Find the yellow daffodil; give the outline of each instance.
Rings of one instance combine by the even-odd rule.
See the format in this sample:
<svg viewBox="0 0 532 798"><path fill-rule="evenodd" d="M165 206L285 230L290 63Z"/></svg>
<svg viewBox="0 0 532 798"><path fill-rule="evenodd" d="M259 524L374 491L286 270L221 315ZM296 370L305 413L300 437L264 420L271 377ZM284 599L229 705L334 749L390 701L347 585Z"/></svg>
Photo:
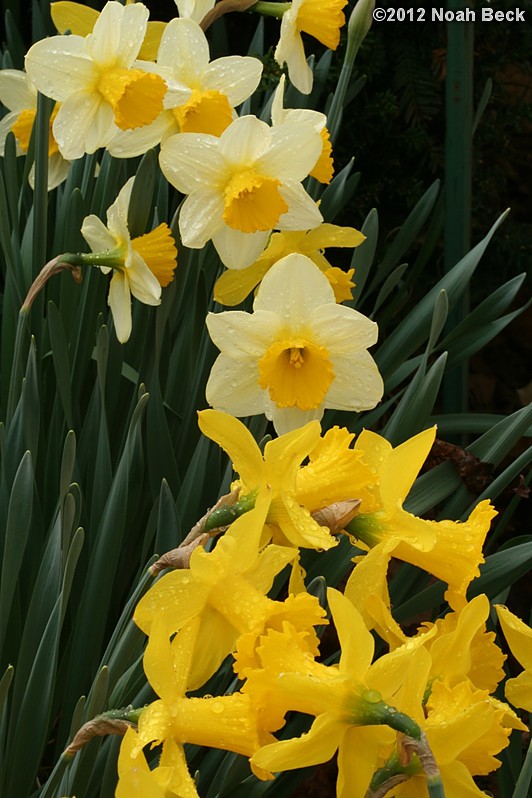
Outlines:
<svg viewBox="0 0 532 798"><path fill-rule="evenodd" d="M194 669L190 676L189 688L195 689L203 684L216 670L225 657L234 650L238 635L252 632L259 634L272 615L278 616L279 604L266 596L276 575L297 556L297 550L283 546L271 545L261 548L260 543L270 498L265 494L258 497L254 509L237 519L219 540L213 551L207 553L201 548L194 549L190 561L190 569L173 571L164 575L138 603L133 619L146 634L150 634L154 619L160 616L164 618L165 628L171 635L191 619L201 615L201 625L195 644ZM300 600L290 607L281 609L298 618L301 614Z"/></svg>
<svg viewBox="0 0 532 798"><path fill-rule="evenodd" d="M349 525L349 531L371 548L389 537L398 543L392 550L393 556L422 568L448 584L446 598L454 609L459 609L466 604L465 594L470 583L479 573L479 565L483 562L482 547L492 519L497 512L488 500L479 503L465 522L422 520L403 509L403 504L432 445L436 430L432 428L420 433L394 449L383 437L367 430L362 431L355 446L364 452L363 462L376 474L373 486L362 497L361 511Z"/></svg>
<svg viewBox="0 0 532 798"><path fill-rule="evenodd" d="M95 24L99 16L99 12L89 6L69 0L59 0L50 4L50 14L58 33L64 34L68 31L72 34L84 37L92 33ZM156 57L162 34L166 26L166 22L154 21L148 21L144 39L137 58L153 61Z"/></svg>
<svg viewBox="0 0 532 798"><path fill-rule="evenodd" d="M325 408L358 411L375 407L382 397L383 383L377 367L367 348L376 342L378 331L377 325L355 310L336 303L330 283L309 258L294 253L278 261L263 279L254 302L252 314L236 311L208 314L207 324L212 340L221 352L212 369L206 388L207 401L211 406L237 416L265 414L273 423L277 433L282 434L323 416Z"/></svg>
<svg viewBox="0 0 532 798"><path fill-rule="evenodd" d="M290 254L301 254L311 259L325 275L333 287L336 302L340 302L350 297L349 285L353 285L349 279L353 276L354 270L339 274L340 270L332 266L323 253L326 247L355 247L364 242L365 236L354 228L337 226L329 223L323 223L308 231L289 231L273 233L267 247L255 263L244 269L229 269L221 275L214 287L214 299L225 306L234 306L243 301L260 282L269 270L277 261Z"/></svg>
<svg viewBox="0 0 532 798"><path fill-rule="evenodd" d="M503 605L497 605L496 609L501 627L511 652L524 669L520 675L507 681L505 688L505 696L512 705L532 712L532 629Z"/></svg>
<svg viewBox="0 0 532 798"><path fill-rule="evenodd" d="M189 18L198 23L200 23L209 11L214 7L216 0L175 0L175 1L180 17L185 18Z"/></svg>
<svg viewBox="0 0 532 798"><path fill-rule="evenodd" d="M275 59L282 67L286 62L290 80L299 91L308 95L312 89L313 79L312 71L307 63L301 33L305 32L315 38L328 48L335 50L339 43L340 29L345 23L345 17L342 11L348 0L294 0L282 16L280 39L275 51Z"/></svg>
<svg viewBox="0 0 532 798"><path fill-rule="evenodd" d="M327 117L323 113L309 109L285 109L283 100L285 85L285 76L282 75L278 86L274 93L271 110L271 120L273 125L281 124L290 121L313 125L322 138L322 150L316 164L310 173L310 177L315 177L318 181L326 184L330 183L334 173L332 150L329 133L326 128Z"/></svg>
<svg viewBox="0 0 532 798"><path fill-rule="evenodd" d="M138 746L170 740L179 745L189 743L232 751L249 757L258 749L261 743L272 740L271 735L257 726L257 714L248 696L238 693L216 697L209 696L204 698L186 697L188 683L197 653L195 645L201 623L199 617L190 621L170 640L164 618L159 616L153 623L143 661L144 669L149 682L160 698L146 707L141 714L138 725Z"/></svg>
<svg viewBox="0 0 532 798"><path fill-rule="evenodd" d="M484 798L485 794L476 785L472 777L487 774L500 767L501 763L495 756L508 745L510 732L515 728L526 729L508 706L490 697L487 691L477 690L470 682L462 681L452 687L443 682L433 682L430 696L425 707L425 713L418 718L424 731L439 768L446 798ZM394 788L395 798L424 798L428 795L424 774L418 765L418 776L410 769L410 779ZM409 712L403 695L406 685L397 696L397 703L403 710ZM419 707L419 694L416 701Z"/></svg>
<svg viewBox="0 0 532 798"><path fill-rule="evenodd" d="M138 62L138 66L148 71L157 70L169 87L164 102L164 109L152 124L133 130L119 133L108 146L109 152L117 157L134 157L164 141L170 136L181 132L202 133L220 136L236 117L234 108L250 96L258 86L262 71L262 64L257 58L237 56L223 57L210 62L209 46L205 35L197 23L190 19L173 19L167 26L162 36L157 59L157 66L144 62Z"/></svg>
<svg viewBox="0 0 532 798"><path fill-rule="evenodd" d="M231 459L240 479L234 485L239 487L243 495L260 495L267 492L271 496L266 519L269 535L276 541L296 547L310 547L327 550L337 543L325 527L321 526L312 518L311 513L334 503L354 498L358 488L365 484L368 476L361 466L360 455L349 446L354 436L345 430L331 429L320 439L320 424L315 421L266 443L263 455L247 427L233 416L213 410L205 410L198 413L199 426L203 433L221 446ZM301 468L301 463L308 458L309 462Z"/></svg>
<svg viewBox="0 0 532 798"><path fill-rule="evenodd" d="M113 269L114 273L110 283L108 300L113 316L118 341L125 343L131 334L131 295L147 305L159 305L161 295L161 286L165 286L172 280L176 264L177 253L174 240L167 225L162 224L150 233L131 239L127 225L128 209L134 178L130 178L121 190L117 198L107 211L107 227L95 214L85 218L81 230L94 255L81 257L86 261L96 263L105 274Z"/></svg>
<svg viewBox="0 0 532 798"><path fill-rule="evenodd" d="M158 766L153 769L149 768L144 755L138 733L131 727L126 732L121 744L117 765L118 773L118 782L115 794L116 798L198 798L196 786L188 770L182 746L171 739L165 741Z"/></svg>
<svg viewBox="0 0 532 798"><path fill-rule="evenodd" d="M135 128L151 123L163 109L163 100L167 89L166 84L160 75L134 68L134 63L144 39L149 12L141 2L125 5L111 0L105 6L95 23L92 33L84 37L76 35L55 36L38 41L28 51L25 61L27 71L38 90L61 104L53 125L53 133L60 151L65 158L74 159L107 145L119 131Z"/></svg>
<svg viewBox="0 0 532 798"><path fill-rule="evenodd" d="M296 739L283 740L261 748L252 758L252 763L268 771L280 771L309 766L328 761L338 749L339 774L337 788L337 798L363 798L384 750L393 745L395 735L386 723L397 729L416 726L387 703L396 694L403 681L416 682L427 672L431 659L417 641L382 657L373 664L374 642L357 611L344 596L333 589L328 589L328 599L341 647L341 654L338 667L324 665L315 661L298 635L287 624L282 633L272 632L262 638L258 651L263 668L247 671L243 691L249 694L263 722L274 730L282 725L284 715L289 709L316 716L309 732Z"/></svg>
<svg viewBox="0 0 532 798"><path fill-rule="evenodd" d="M11 69L2 69L0 73L0 102L8 109L8 113L0 120L0 155L4 155L5 141L8 133L12 131L15 136L18 156L27 153L37 110L37 90L27 74L23 71ZM58 111L57 105L52 112L50 120L48 155L48 190L52 190L66 179L70 166L70 162L64 159L59 150L52 132L52 125ZM34 187L34 164L29 173L30 186Z"/></svg>
<svg viewBox="0 0 532 798"><path fill-rule="evenodd" d="M251 115L238 118L218 138L212 135L187 133L170 137L162 144L160 156L161 170L170 183L187 196L181 208L179 223L183 243L190 248L202 248L211 238L223 263L233 268L246 268L261 254L272 229L297 230L314 228L323 220L317 206L300 184L316 163L322 146L320 136L311 125L288 123L271 127Z"/></svg>

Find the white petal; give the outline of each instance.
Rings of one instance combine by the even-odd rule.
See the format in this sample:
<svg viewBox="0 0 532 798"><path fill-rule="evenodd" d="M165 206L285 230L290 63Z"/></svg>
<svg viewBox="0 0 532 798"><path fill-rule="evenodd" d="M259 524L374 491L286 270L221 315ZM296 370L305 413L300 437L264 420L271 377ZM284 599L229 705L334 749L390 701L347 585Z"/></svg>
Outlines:
<svg viewBox="0 0 532 798"><path fill-rule="evenodd" d="M334 292L327 278L310 259L303 255L293 253L277 261L264 276L253 305L254 310L272 310L281 317L295 330L302 325L311 324L315 309L327 303L335 303Z"/></svg>
<svg viewBox="0 0 532 798"><path fill-rule="evenodd" d="M229 56L214 60L206 69L203 76L203 85L205 90L216 90L227 96L231 106L235 107L241 104L246 99L251 96L258 86L261 78L263 67L262 62L252 57Z"/></svg>
<svg viewBox="0 0 532 798"><path fill-rule="evenodd" d="M222 262L227 268L236 269L244 269L253 263L262 253L266 246L271 231L260 231L252 233L245 233L231 228L224 223L211 238Z"/></svg>
<svg viewBox="0 0 532 798"><path fill-rule="evenodd" d="M116 241L102 221L96 216L92 214L84 218L81 230L81 234L90 246L92 252L103 252L114 249L117 245Z"/></svg>
<svg viewBox="0 0 532 798"><path fill-rule="evenodd" d="M32 109L36 108L37 100L37 93L27 74L20 70L8 69L0 70L0 101L8 110L18 112L27 109Z"/></svg>
<svg viewBox="0 0 532 798"><path fill-rule="evenodd" d="M285 120L286 112L284 108L285 75L283 74L275 91L273 96L271 108L271 117L272 125L282 124Z"/></svg>
<svg viewBox="0 0 532 798"><path fill-rule="evenodd" d="M196 190L212 190L221 189L227 180L226 171L226 166L218 151L219 139L208 134L184 133L169 137L162 145L159 159L162 172L168 181L176 188L183 193L188 194Z"/></svg>
<svg viewBox="0 0 532 798"><path fill-rule="evenodd" d="M294 10L293 4L291 9L283 15L280 39L274 54L275 59L282 67L286 62L288 69L289 79L296 88L304 94L308 94L312 91L313 74L306 60L303 42L295 24L295 15L289 16Z"/></svg>
<svg viewBox="0 0 532 798"><path fill-rule="evenodd" d="M382 379L375 362L369 353L364 351L354 351L345 356L339 356L331 355L335 378L325 398L324 403L326 407L335 409L360 411L374 408L382 398L384 388Z"/></svg>
<svg viewBox="0 0 532 798"><path fill-rule="evenodd" d="M323 417L324 411L323 405L313 410L304 411L297 408L279 408L272 402L271 407L266 413L267 417L272 421L276 432L278 436L285 434L301 427L313 420L319 420Z"/></svg>
<svg viewBox="0 0 532 798"><path fill-rule="evenodd" d="M117 337L120 343L124 343L129 339L132 327L131 304L131 297L128 282L122 272L115 271L109 286L108 302L112 313Z"/></svg>
<svg viewBox="0 0 532 798"><path fill-rule="evenodd" d="M209 313L206 320L206 324L211 338L220 351L232 358L239 360L252 358L260 359L272 341L279 322L274 312L262 311L252 314L241 311L225 311L220 313Z"/></svg>
<svg viewBox="0 0 532 798"><path fill-rule="evenodd" d="M216 0L175 0L179 13L180 17L190 18L199 23L204 17L214 6Z"/></svg>
<svg viewBox="0 0 532 798"><path fill-rule="evenodd" d="M219 140L219 151L230 163L245 166L251 165L268 149L271 139L271 129L266 123L251 115L246 115L235 120L223 133Z"/></svg>
<svg viewBox="0 0 532 798"><path fill-rule="evenodd" d="M130 237L127 223L129 204L134 181L134 175L124 185L120 190L115 200L107 210L107 222L109 230L118 242L125 242L129 241Z"/></svg>
<svg viewBox="0 0 532 798"><path fill-rule="evenodd" d="M279 192L290 208L286 213L281 215L277 227L280 230L309 230L315 228L324 221L318 206L307 193L300 183L287 183L279 187Z"/></svg>
<svg viewBox="0 0 532 798"><path fill-rule="evenodd" d="M212 368L206 388L206 394L207 402L214 408L239 417L264 413L265 396L266 392L260 388L256 364L237 362L222 354L217 359Z"/></svg>
<svg viewBox="0 0 532 798"><path fill-rule="evenodd" d="M131 67L140 49L145 35L149 11L142 3L136 3L125 6L115 0L111 0L104 7L96 22L92 32L86 39L86 50L98 65L110 67Z"/></svg>
<svg viewBox="0 0 532 798"><path fill-rule="evenodd" d="M182 240L184 245L191 248L202 248L213 236L223 222L222 217L224 206L222 196L215 192L197 191L187 197L181 208L179 219L179 227Z"/></svg>
<svg viewBox="0 0 532 798"><path fill-rule="evenodd" d="M178 131L177 124L172 113L164 110L152 123L132 130L119 131L109 143L106 148L113 157L122 158L130 158L143 154L148 150L156 146L165 139Z"/></svg>
<svg viewBox="0 0 532 798"><path fill-rule="evenodd" d="M318 111L307 109L290 109L285 112L285 123L292 123L310 125L319 133L325 126L327 122L327 118L326 115Z"/></svg>
<svg viewBox="0 0 532 798"><path fill-rule="evenodd" d="M70 167L70 161L66 160L60 153L53 153L48 160L48 190L51 191L63 182L67 178Z"/></svg>
<svg viewBox="0 0 532 798"><path fill-rule="evenodd" d="M159 305L161 300L161 287L157 279L138 252L132 251L129 266L126 270L126 277L129 282L131 292L137 299L145 304L153 306Z"/></svg>
<svg viewBox="0 0 532 798"><path fill-rule="evenodd" d="M312 124L286 121L282 124L274 126L271 130L271 144L267 151L257 160L256 167L258 171L264 174L279 177L283 182L294 181L298 182L304 179L314 167L322 151L323 143L320 134Z"/></svg>
<svg viewBox="0 0 532 798"><path fill-rule="evenodd" d="M53 124L53 135L64 158L71 160L82 157L86 153L93 153L100 147L105 146L113 136L116 129L111 108L105 102L101 96L94 93L80 92L69 97L60 107Z"/></svg>
<svg viewBox="0 0 532 798"><path fill-rule="evenodd" d="M202 74L209 62L210 57L208 42L205 35L197 23L191 19L186 18L176 19L170 21L164 31L159 48L157 62L163 66L171 68L174 76L188 84L189 79Z"/></svg>
<svg viewBox="0 0 532 798"><path fill-rule="evenodd" d="M35 86L40 92L57 101L63 102L71 95L78 92L88 90L92 91L98 79L99 70L85 50L85 38L78 36L70 35L68 36L55 36L41 40L32 46L25 57L26 70Z"/></svg>
<svg viewBox="0 0 532 798"><path fill-rule="evenodd" d="M330 304L316 309L313 315L313 322L316 338L320 343L336 353L342 355L357 349L359 350L366 349L376 343L378 338L378 325L362 314L355 310L346 306L337 304Z"/></svg>
<svg viewBox="0 0 532 798"><path fill-rule="evenodd" d="M20 114L20 111L13 111L6 114L0 121L0 155L3 156L5 148L5 143L7 136L11 131L12 126L17 120ZM17 140L16 141L16 152L18 156L24 154Z"/></svg>

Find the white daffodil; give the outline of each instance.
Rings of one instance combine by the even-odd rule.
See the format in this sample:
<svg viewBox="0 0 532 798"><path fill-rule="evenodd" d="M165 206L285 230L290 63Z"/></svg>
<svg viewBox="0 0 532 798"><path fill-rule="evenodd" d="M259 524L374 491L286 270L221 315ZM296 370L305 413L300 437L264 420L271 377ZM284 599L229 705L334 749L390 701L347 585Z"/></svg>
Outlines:
<svg viewBox="0 0 532 798"><path fill-rule="evenodd" d="M150 124L162 110L166 84L160 75L133 67L145 36L149 12L141 2L125 5L112 1L107 3L95 23L92 33L84 37L73 35L46 38L33 45L26 55L26 70L39 91L62 104L53 123L53 133L64 158L74 159L108 144L119 131Z"/></svg>
<svg viewBox="0 0 532 798"><path fill-rule="evenodd" d="M118 134L108 147L110 153L118 157L130 157L138 155L165 140L170 136L182 132L206 133L218 136L227 128L236 117L235 107L240 104L254 92L258 85L262 74L262 63L254 57L233 56L223 57L210 62L209 46L205 35L197 23L190 19L176 19L170 21L163 33L158 53L157 66L146 62L136 62L145 71L157 70L167 83L168 89L164 102L164 110L151 125Z"/></svg>
<svg viewBox="0 0 532 798"><path fill-rule="evenodd" d="M322 138L322 150L319 158L309 175L315 178L320 182L329 184L334 173L330 136L326 127L327 119L326 115L318 111L307 109L284 109L285 76L282 75L278 86L274 93L271 110L271 120L273 125L281 124L287 122L296 122L313 125Z"/></svg>
<svg viewBox="0 0 532 798"><path fill-rule="evenodd" d="M216 0L175 0L175 1L180 17L185 18L190 18L199 24L209 11L214 7Z"/></svg>
<svg viewBox="0 0 532 798"><path fill-rule="evenodd" d="M179 223L183 243L190 248L202 248L211 238L223 263L230 268L245 268L261 255L271 230L306 230L316 226L323 220L318 208L300 184L315 164L321 150L321 138L312 126L290 123L270 127L252 115L237 118L219 137L203 134L181 134L168 138L161 147L160 164L164 175L172 185L187 196L181 208Z"/></svg>
<svg viewBox="0 0 532 798"><path fill-rule="evenodd" d="M107 210L107 227L95 214L85 218L80 231L95 255L82 257L86 262L98 265L105 274L114 271L109 288L108 303L112 311L117 337L122 344L129 339L132 325L131 306L131 295L147 305L160 305L161 287L167 285L173 278L177 254L174 240L167 225L163 224L146 235L131 239L127 224L128 210L134 178L130 178L120 191L115 201Z"/></svg>
<svg viewBox="0 0 532 798"><path fill-rule="evenodd" d="M286 62L290 80L299 91L307 95L312 91L313 74L306 60L303 42L301 36L301 32L307 33L315 38L328 48L335 50L339 43L340 29L345 23L345 17L342 9L347 4L347 0L293 0L290 7L282 16L280 38L274 54L276 60L282 67Z"/></svg>
<svg viewBox="0 0 532 798"><path fill-rule="evenodd" d="M263 278L253 305L254 312L230 311L207 315L207 325L211 338L221 352L213 366L206 389L207 400L211 406L237 416L264 414L272 420L277 434L282 434L323 416L325 408L358 411L373 408L382 398L383 382L374 360L366 350L377 341L378 325L355 310L336 303L333 290L328 280L309 258L298 254L291 254L277 262Z"/></svg>
<svg viewBox="0 0 532 798"><path fill-rule="evenodd" d="M6 69L0 71L0 102L8 109L8 113L0 120L0 154L4 155L6 137L11 131L15 136L18 156L27 153L37 109L37 90L26 73L20 70ZM48 153L48 190L52 190L66 179L70 164L59 152L57 143L54 138L51 127L58 110L56 106L51 114ZM34 188L34 164L29 173L29 184Z"/></svg>

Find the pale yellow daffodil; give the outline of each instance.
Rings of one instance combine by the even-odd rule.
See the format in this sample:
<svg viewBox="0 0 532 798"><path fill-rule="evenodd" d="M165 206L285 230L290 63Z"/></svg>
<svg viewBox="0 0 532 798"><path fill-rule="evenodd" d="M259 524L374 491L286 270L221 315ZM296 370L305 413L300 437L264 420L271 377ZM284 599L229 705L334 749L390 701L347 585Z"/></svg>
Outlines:
<svg viewBox="0 0 532 798"><path fill-rule="evenodd" d="M258 86L262 71L262 63L256 57L228 56L210 61L209 46L205 35L197 23L187 18L179 18L169 22L162 36L157 57L157 65L139 61L137 65L148 72L154 70L163 77L168 87L164 102L164 109L152 124L133 130L119 133L108 146L109 153L118 157L132 157L140 154L178 133L202 133L220 136L237 116L234 109L252 94Z"/></svg>
<svg viewBox="0 0 532 798"><path fill-rule="evenodd" d="M61 104L53 125L53 133L63 157L72 160L106 146L119 131L135 128L151 123L163 109L163 100L168 87L161 76L135 68L134 64L145 36L149 12L143 3L124 4L111 0L105 6L95 23L92 33L84 37L76 35L59 35L40 40L31 47L25 58L26 70L39 91Z"/></svg>
<svg viewBox="0 0 532 798"><path fill-rule="evenodd" d="M27 74L23 71L12 69L2 69L0 73L0 103L8 109L8 113L0 120L0 155L4 155L5 143L8 134L12 131L15 136L18 156L27 153L37 111L37 90ZM52 125L59 109L57 105L53 110L50 119L48 154L48 190L52 190L66 179L70 166L70 162L64 159L59 151L57 143L52 132ZM28 177L31 186L34 187L35 168L33 163Z"/></svg>
<svg viewBox="0 0 532 798"><path fill-rule="evenodd" d="M244 269L229 269L220 276L215 285L214 298L218 303L228 306L234 306L243 301L260 282L270 269L277 261L290 254L300 254L310 258L327 277L333 288L336 302L340 302L351 297L349 286L353 286L350 280L355 270L344 272L332 266L322 251L329 247L345 248L358 246L364 242L365 236L354 228L323 223L311 230L275 232L271 237L267 247L255 263Z"/></svg>
<svg viewBox="0 0 532 798"><path fill-rule="evenodd" d="M532 629L503 605L497 605L496 609L501 627L511 652L524 669L516 678L512 678L507 681L505 687L505 696L512 705L532 712Z"/></svg>
<svg viewBox="0 0 532 798"><path fill-rule="evenodd" d="M120 191L115 201L107 210L107 227L95 214L84 218L81 232L95 256L84 256L87 261L92 260L105 273L114 272L110 283L108 300L113 316L118 340L122 343L127 341L131 333L131 295L146 305L159 305L161 296L161 286L166 286L173 278L173 273L176 267L177 250L168 225L162 224L148 234L131 239L127 222L129 205L134 179L130 178Z"/></svg>
<svg viewBox="0 0 532 798"><path fill-rule="evenodd" d="M175 0L175 1L180 17L185 18L190 18L199 24L210 10L211 11L215 4L216 0Z"/></svg>
<svg viewBox="0 0 532 798"><path fill-rule="evenodd" d="M233 416L213 410L205 410L198 413L198 423L203 433L223 448L231 459L239 478L234 485L239 487L242 495L258 495L268 493L270 502L266 519L269 534L276 541L295 547L310 547L327 550L337 543L325 527L320 526L310 514L334 503L356 498L357 491L366 483L368 476L361 465L360 455L349 446L354 436L345 430L333 429L320 438L320 424L315 421L266 443L263 455L248 428ZM302 468L301 463L308 458L309 462Z"/></svg>
<svg viewBox="0 0 532 798"><path fill-rule="evenodd" d="M263 250L272 229L297 230L314 228L323 220L318 208L300 183L314 167L322 147L320 135L312 126L288 123L271 127L254 116L249 115L238 118L227 127L220 137L204 134L189 133L172 136L162 143L159 163L164 175L172 185L187 196L180 210L179 224L183 245L193 248L201 248L211 239L223 263L232 268L244 268L253 263Z"/></svg>
<svg viewBox="0 0 532 798"><path fill-rule="evenodd" d="M153 769L149 768L142 750L142 743L137 732L131 726L126 732L122 741L117 765L118 781L115 794L116 798L198 798L197 790L187 766L182 746L171 738L165 741L158 766Z"/></svg>
<svg viewBox="0 0 532 798"><path fill-rule="evenodd" d="M328 48L335 50L339 43L340 29L345 23L345 16L342 10L347 3L347 0L294 0L282 17L280 39L275 51L275 59L282 67L286 62L290 80L299 91L307 95L312 91L313 79L312 71L307 63L301 33L305 32L315 38Z"/></svg>
<svg viewBox="0 0 532 798"><path fill-rule="evenodd" d="M291 121L313 125L322 138L322 150L316 164L310 172L310 176L325 184L330 183L334 173L332 150L329 133L326 127L327 119L326 114L310 109L284 109L285 76L282 75L278 86L274 93L271 110L271 120L273 125Z"/></svg>
<svg viewBox="0 0 532 798"><path fill-rule="evenodd" d="M59 0L50 4L50 13L54 24L59 34L64 34L68 31L72 34L84 37L91 34L100 12L89 6L70 0ZM138 54L138 58L151 61L155 60L162 35L166 26L165 22L149 20L147 24L145 36Z"/></svg>
<svg viewBox="0 0 532 798"><path fill-rule="evenodd" d="M482 547L492 519L496 514L496 510L487 499L476 506L465 523L447 520L431 521L418 518L404 509L403 504L429 452L435 437L436 429L430 428L409 439L396 448L376 433L364 430L356 441L356 447L364 452L363 462L376 474L373 485L363 497L361 511L349 526L348 531L371 548L388 539L396 540L396 544L391 550L393 556L422 568L448 584L446 598L454 609L459 609L466 604L465 594L470 583L479 573L479 565L483 562Z"/></svg>
<svg viewBox="0 0 532 798"><path fill-rule="evenodd" d="M378 325L354 309L337 304L330 283L310 259L302 255L292 254L275 263L263 279L254 302L252 314L236 311L208 314L207 324L212 340L222 352L214 363L206 388L207 400L211 406L237 416L265 414L280 435L315 419L321 419L326 408L357 411L373 408L382 398L383 382L377 367L367 349L377 341Z"/></svg>

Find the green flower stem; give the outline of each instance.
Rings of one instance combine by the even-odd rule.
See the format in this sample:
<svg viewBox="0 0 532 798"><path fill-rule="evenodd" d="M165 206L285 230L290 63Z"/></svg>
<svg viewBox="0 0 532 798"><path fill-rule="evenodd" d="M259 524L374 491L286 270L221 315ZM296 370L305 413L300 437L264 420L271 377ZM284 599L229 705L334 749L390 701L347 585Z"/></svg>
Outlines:
<svg viewBox="0 0 532 798"><path fill-rule="evenodd" d="M352 12L348 24L348 35L346 51L339 78L328 115L328 127L330 134L331 143L334 144L340 128L346 94L348 89L355 60L358 51L371 26L372 20L372 15L375 5L375 0L359 0Z"/></svg>
<svg viewBox="0 0 532 798"><path fill-rule="evenodd" d="M268 16L276 17L280 19L287 10L289 10L292 4L291 2L268 2L261 0L252 6L250 10Z"/></svg>
<svg viewBox="0 0 532 798"><path fill-rule="evenodd" d="M359 514L352 519L345 527L345 531L371 548L377 545L381 539L377 532L380 525L377 517L373 514Z"/></svg>
<svg viewBox="0 0 532 798"><path fill-rule="evenodd" d="M419 730L421 734L417 737L399 735L398 741L401 752L397 750L393 752L384 766L375 772L365 798L381 798L398 784L416 775L425 774L429 798L445 798L443 785L437 765L425 735Z"/></svg>
<svg viewBox="0 0 532 798"><path fill-rule="evenodd" d="M220 527L229 526L232 522L255 507L256 493L253 493L241 498L238 502L233 505L220 507L212 512L208 517L205 523L204 531L209 532Z"/></svg>

